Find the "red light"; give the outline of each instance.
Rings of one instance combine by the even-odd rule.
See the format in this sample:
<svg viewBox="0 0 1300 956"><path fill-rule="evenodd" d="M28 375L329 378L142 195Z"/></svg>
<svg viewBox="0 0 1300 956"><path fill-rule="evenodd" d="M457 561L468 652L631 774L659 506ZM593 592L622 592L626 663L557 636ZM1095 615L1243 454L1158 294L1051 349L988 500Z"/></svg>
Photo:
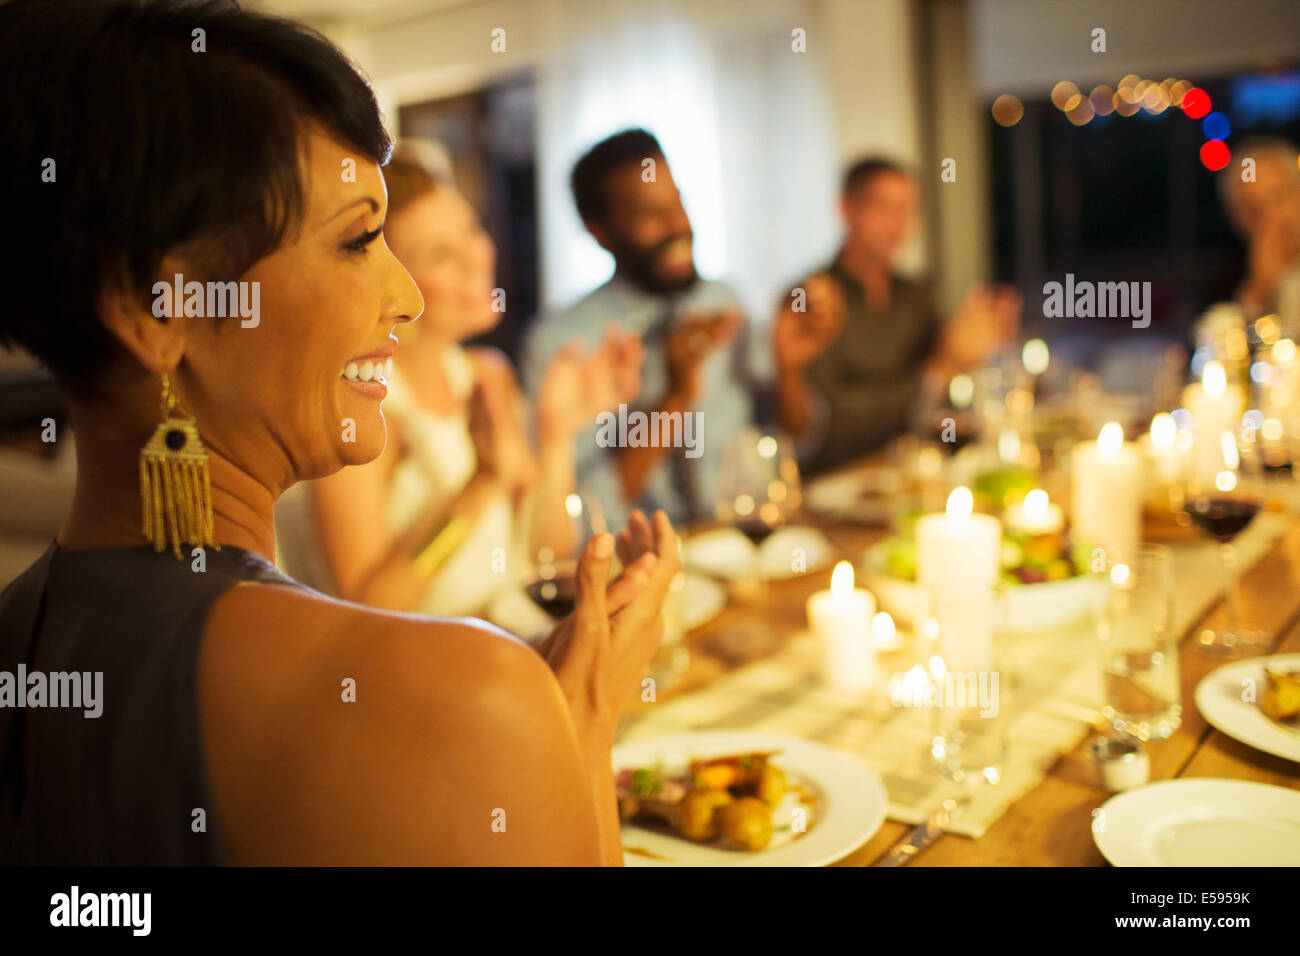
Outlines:
<svg viewBox="0 0 1300 956"><path fill-rule="evenodd" d="M1230 159L1230 151L1222 140L1212 139L1203 144L1200 150L1200 159L1204 166L1211 171L1217 171L1223 169L1228 163Z"/></svg>
<svg viewBox="0 0 1300 956"><path fill-rule="evenodd" d="M1210 97L1204 90L1194 87L1185 94L1181 104L1186 116L1193 119L1201 119L1209 113L1212 106Z"/></svg>

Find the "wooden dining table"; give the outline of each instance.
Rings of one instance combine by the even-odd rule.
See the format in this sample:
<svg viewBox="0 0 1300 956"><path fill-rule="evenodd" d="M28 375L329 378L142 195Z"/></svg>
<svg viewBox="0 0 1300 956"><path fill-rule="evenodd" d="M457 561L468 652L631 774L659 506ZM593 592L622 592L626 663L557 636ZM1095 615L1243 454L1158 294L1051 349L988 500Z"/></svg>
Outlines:
<svg viewBox="0 0 1300 956"><path fill-rule="evenodd" d="M1099 866L1107 864L1092 836L1093 811L1113 795L1097 784L1086 747L1096 734L1090 734L1080 745L1060 756L1041 782L1007 810L979 839L946 833L915 859L914 866ZM1223 624L1225 612L1222 596L1180 638L1180 673L1183 705L1182 724L1170 739L1148 744L1151 782L1190 777L1226 778L1300 789L1300 764L1258 751L1210 727L1194 705L1197 683L1225 661L1207 656L1195 647L1201 630ZM1300 523L1297 519L1260 561L1242 573L1240 581L1240 616L1251 626L1265 632L1270 638L1266 653L1300 653ZM754 609L731 602L718 617L687 635L692 660L677 684L658 693L659 702L698 690L746 662L729 656L717 639L755 626ZM762 630L777 643L765 649L771 654L780 649L779 641L805 628L805 602L813 592L829 588L830 567L786 580L770 582ZM854 523L828 523L806 518L828 537L842 558L854 560L886 531ZM868 866L910 831L912 826L887 819L870 840L833 865ZM638 703L631 708L633 714L649 705Z"/></svg>

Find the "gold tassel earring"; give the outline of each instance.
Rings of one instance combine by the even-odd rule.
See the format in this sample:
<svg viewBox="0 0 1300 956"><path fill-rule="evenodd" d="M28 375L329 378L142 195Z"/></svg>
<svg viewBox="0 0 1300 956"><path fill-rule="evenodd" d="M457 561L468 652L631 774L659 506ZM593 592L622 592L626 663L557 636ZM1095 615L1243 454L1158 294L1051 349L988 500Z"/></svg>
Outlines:
<svg viewBox="0 0 1300 956"><path fill-rule="evenodd" d="M172 391L167 373L162 374L162 406L163 418L140 453L139 468L143 531L159 553L169 544L176 558L181 559L181 544L218 547L213 542L213 523L208 455L200 438L195 421L178 409L179 401Z"/></svg>

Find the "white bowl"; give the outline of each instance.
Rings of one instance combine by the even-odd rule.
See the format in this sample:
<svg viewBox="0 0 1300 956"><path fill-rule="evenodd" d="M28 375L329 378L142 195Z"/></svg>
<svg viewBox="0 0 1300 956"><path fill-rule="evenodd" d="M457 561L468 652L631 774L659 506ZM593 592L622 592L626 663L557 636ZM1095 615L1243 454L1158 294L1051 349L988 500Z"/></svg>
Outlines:
<svg viewBox="0 0 1300 956"><path fill-rule="evenodd" d="M1090 574L1085 574L1063 580L1007 587L1006 628L1010 632L1027 633L1057 629L1081 620L1093 611L1099 587ZM926 592L917 583L889 576L884 570L884 552L882 543L868 549L863 558L863 585L874 593L881 608L891 614L898 622L915 630L917 621L923 619L929 610Z"/></svg>

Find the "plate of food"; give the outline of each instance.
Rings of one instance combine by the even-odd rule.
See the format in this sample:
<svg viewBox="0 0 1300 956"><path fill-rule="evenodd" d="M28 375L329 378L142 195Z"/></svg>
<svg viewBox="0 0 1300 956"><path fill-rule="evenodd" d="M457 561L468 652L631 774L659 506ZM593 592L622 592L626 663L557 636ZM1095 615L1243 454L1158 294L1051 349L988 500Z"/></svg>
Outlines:
<svg viewBox="0 0 1300 956"><path fill-rule="evenodd" d="M1186 778L1152 783L1120 793L1103 804L1093 822L1093 837L1100 851L1114 866L1300 866L1300 793L1287 788L1246 781L1206 778Z"/></svg>
<svg viewBox="0 0 1300 956"><path fill-rule="evenodd" d="M1088 569L1086 552L1074 546L1061 534L1029 534L1008 530L1003 533L1001 581L1006 587L1006 629L1018 633L1049 630L1073 623L1093 611L1099 585ZM908 536L895 536L874 544L863 556L863 581L876 596L882 608L912 629L928 614L928 597L917 581L915 538Z"/></svg>
<svg viewBox="0 0 1300 956"><path fill-rule="evenodd" d="M630 741L616 746L613 753L626 866L820 866L839 860L867 841L883 823L889 801L878 774L850 755L801 738L751 731L700 731Z"/></svg>
<svg viewBox="0 0 1300 956"><path fill-rule="evenodd" d="M1256 749L1300 763L1300 654L1286 654L1240 660L1221 666L1202 679L1195 692L1196 706L1206 721L1223 733Z"/></svg>

